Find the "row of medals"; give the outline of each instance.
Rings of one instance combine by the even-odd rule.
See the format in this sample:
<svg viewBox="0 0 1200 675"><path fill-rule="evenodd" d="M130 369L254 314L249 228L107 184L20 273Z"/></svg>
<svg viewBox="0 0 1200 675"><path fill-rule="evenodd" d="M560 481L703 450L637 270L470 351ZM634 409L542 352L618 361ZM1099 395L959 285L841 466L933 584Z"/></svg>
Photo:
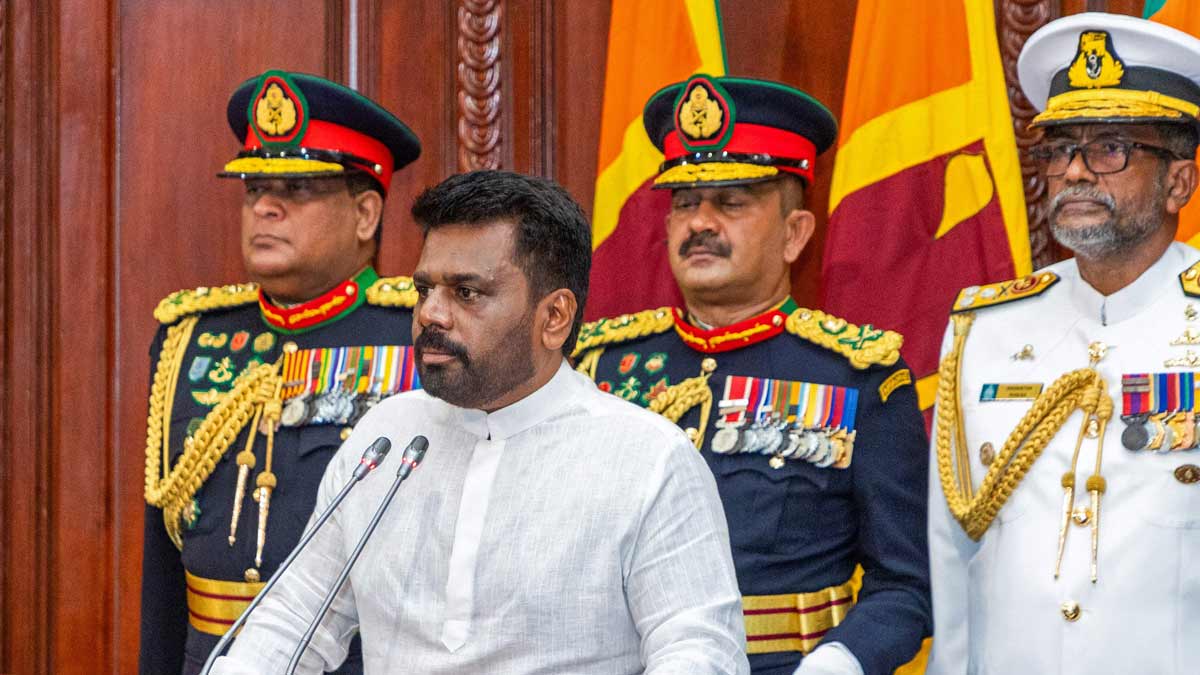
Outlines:
<svg viewBox="0 0 1200 675"><path fill-rule="evenodd" d="M1200 434L1194 410L1158 413L1143 413L1121 416L1122 421L1127 425L1121 436L1122 445L1131 451L1152 450L1162 453L1177 450L1186 450L1196 448L1200 439ZM1171 341L1171 345L1191 345L1200 343L1200 333L1190 324L1181 336ZM1189 349L1185 357L1169 359L1163 364L1167 367L1196 366L1196 355ZM1200 314L1192 303L1188 303L1184 310L1185 321L1194 322ZM1149 423L1153 428L1154 434L1146 427Z"/></svg>
<svg viewBox="0 0 1200 675"><path fill-rule="evenodd" d="M1197 447L1200 436L1195 411L1181 411L1180 412L1151 414L1147 413L1122 416L1122 420L1127 425L1121 436L1121 441L1124 447L1132 451L1151 450L1162 453L1179 450L1193 449ZM1152 436L1149 426L1153 428Z"/></svg>
<svg viewBox="0 0 1200 675"><path fill-rule="evenodd" d="M741 453L771 455L770 467L781 468L787 459L805 460L823 469L841 460L851 451L856 432L843 429L805 428L781 419L776 415L769 419L759 420L749 424L737 424L719 423L710 446L711 451L718 454L736 454Z"/></svg>
<svg viewBox="0 0 1200 675"><path fill-rule="evenodd" d="M285 403L281 412L280 425L287 427L295 427L310 424L346 424L352 426L373 406L382 399L382 395L373 392L361 394L340 389L336 389L315 396L308 392L292 398Z"/></svg>

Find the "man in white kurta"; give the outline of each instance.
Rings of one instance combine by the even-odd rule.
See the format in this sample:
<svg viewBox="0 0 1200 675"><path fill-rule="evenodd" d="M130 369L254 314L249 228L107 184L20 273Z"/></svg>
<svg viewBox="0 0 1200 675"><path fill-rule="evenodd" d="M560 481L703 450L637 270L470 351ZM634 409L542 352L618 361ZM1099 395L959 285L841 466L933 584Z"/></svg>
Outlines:
<svg viewBox="0 0 1200 675"><path fill-rule="evenodd" d="M319 514L347 481L368 444L384 435L399 449L420 433L430 442L423 462L404 483L304 655L299 672L316 673L338 665L356 628L361 634L366 673L478 674L748 674L742 613L723 511L712 475L681 430L665 419L599 390L563 359L580 320L575 298L585 298L589 241L586 219L565 193L547 181L501 172L481 172L451 178L419 198L413 214L427 233L414 281L420 296L414 316L414 344L424 390L385 399L364 417L330 464L316 499ZM355 489L252 616L217 673L283 673L296 645L392 482L399 457L390 458ZM552 240L569 238L574 249Z"/></svg>
<svg viewBox="0 0 1200 675"><path fill-rule="evenodd" d="M1057 238L1077 256L1021 279L964 290L957 299L946 339L934 435L929 523L935 628L930 675L1100 673L1179 674L1197 672L1195 650L1200 641L1200 473L1192 374L1200 364L1200 250L1171 241L1180 209L1196 188L1195 135L1182 125L1195 125L1195 105L1172 117L1171 108L1135 107L1160 105L1164 98L1150 96L1150 67L1200 58L1200 41L1134 18L1089 14L1055 21L1031 38L1022 57L1021 82L1033 102L1049 114L1034 121L1047 127L1047 138L1034 154L1047 175L1051 224ZM1055 402L1051 385L1078 368L1079 399L1059 426L1030 409ZM1051 76L1082 53L1084 67L1078 73L1111 79L1108 88L1092 87L1084 94L1054 91ZM1037 456L1038 440L1017 432L1025 415L1048 426L1049 441ZM1008 499L991 482L1003 475L1018 478ZM1194 85L1174 93L1200 102L1200 88ZM990 521L985 502L1001 504ZM1116 54L1121 60L1124 78L1114 75ZM969 491L959 460L970 466ZM1006 445L1018 448L1012 463L1004 452ZM1015 466L1030 461L1023 477Z"/></svg>

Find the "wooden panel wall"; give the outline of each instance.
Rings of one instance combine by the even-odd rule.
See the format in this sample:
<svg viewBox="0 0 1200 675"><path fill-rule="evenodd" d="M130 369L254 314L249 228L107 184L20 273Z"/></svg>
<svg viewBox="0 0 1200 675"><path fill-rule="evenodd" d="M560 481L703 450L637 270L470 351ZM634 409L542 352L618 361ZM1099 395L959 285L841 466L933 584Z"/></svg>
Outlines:
<svg viewBox="0 0 1200 675"><path fill-rule="evenodd" d="M406 213L419 190L462 168L496 166L555 177L591 211L609 10L601 0L0 0L0 201L4 212L0 238L0 369L4 383L0 416L0 674L136 672L144 444L151 311L160 297L175 289L242 279L237 233L240 184L213 176L238 149L225 122L225 102L236 83L269 67L305 70L353 85L398 114L422 138L423 156L396 176L387 206L380 269L392 274L412 271L421 240ZM730 73L780 80L801 87L840 111L855 3L820 0L736 0L723 5ZM1029 32L1054 16L1093 8L1138 14L1142 0L1002 0L996 9L1006 58L1011 62ZM817 299L822 230L793 274L796 294L805 303ZM833 153L821 158L809 205L823 222ZM1027 174L1029 195L1040 195L1035 175ZM1043 240L1045 256L1058 254Z"/></svg>

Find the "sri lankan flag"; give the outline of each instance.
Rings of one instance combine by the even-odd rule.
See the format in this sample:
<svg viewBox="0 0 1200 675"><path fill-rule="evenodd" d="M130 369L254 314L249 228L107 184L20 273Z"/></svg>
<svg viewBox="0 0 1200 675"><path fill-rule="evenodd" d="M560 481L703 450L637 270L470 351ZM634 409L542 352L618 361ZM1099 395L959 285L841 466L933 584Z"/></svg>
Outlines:
<svg viewBox="0 0 1200 675"><path fill-rule="evenodd" d="M588 320L657 306L681 304L681 298L667 262L664 221L670 205L670 191L650 189L663 157L647 136L642 123L642 110L651 95L666 85L685 80L696 72L725 75L725 64L717 0L612 0L593 219L593 260L586 314Z"/></svg>
<svg viewBox="0 0 1200 675"><path fill-rule="evenodd" d="M938 353L949 310L959 288L1029 274L1031 265L1021 172L994 23L992 0L925 0L921 2L859 0L830 199L831 214L823 262L825 308L849 320L899 330L905 337L903 354L918 380L917 393L923 409L934 401Z"/></svg>
<svg viewBox="0 0 1200 675"><path fill-rule="evenodd" d="M1185 32L1200 38L1200 3L1195 0L1146 0L1144 7L1143 17ZM1177 240L1188 243L1200 248L1200 196L1194 194L1192 199L1186 207L1181 211L1179 224L1176 235Z"/></svg>

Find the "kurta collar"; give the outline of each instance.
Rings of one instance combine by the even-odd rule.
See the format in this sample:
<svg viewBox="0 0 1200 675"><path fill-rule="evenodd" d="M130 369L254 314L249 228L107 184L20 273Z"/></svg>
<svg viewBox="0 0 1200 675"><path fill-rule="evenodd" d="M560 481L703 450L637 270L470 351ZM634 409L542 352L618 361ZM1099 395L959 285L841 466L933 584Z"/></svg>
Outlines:
<svg viewBox="0 0 1200 675"><path fill-rule="evenodd" d="M504 440L531 428L555 415L573 399L573 389L578 384L574 381L575 373L564 359L555 375L543 386L524 398L504 408L488 413L480 410L457 408L468 433L493 440Z"/></svg>
<svg viewBox="0 0 1200 675"><path fill-rule="evenodd" d="M1186 257L1187 248L1173 243L1157 261L1146 270L1131 284L1108 296L1104 296L1097 291L1080 276L1077 265L1073 262L1072 271L1077 280L1072 286L1072 300L1085 316L1104 325L1112 325L1133 317L1147 309L1163 294L1176 287L1178 274L1185 269L1190 262Z"/></svg>

